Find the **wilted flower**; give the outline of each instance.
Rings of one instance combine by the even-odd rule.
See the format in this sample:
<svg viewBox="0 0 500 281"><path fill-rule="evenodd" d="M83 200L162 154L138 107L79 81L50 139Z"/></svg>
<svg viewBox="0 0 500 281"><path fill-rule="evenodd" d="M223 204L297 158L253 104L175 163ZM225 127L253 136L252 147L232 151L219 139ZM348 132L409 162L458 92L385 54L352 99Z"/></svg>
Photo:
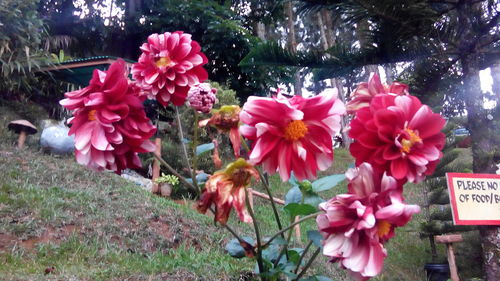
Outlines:
<svg viewBox="0 0 500 281"><path fill-rule="evenodd" d="M248 223L252 222L252 218L248 213L246 208L245 189L250 183L252 176L258 181L258 172L254 167L243 159L239 158L238 160L228 165L225 170L214 173L207 181L198 203L197 208L200 213L206 213L207 209L213 204L215 205L215 220L222 224L227 222L232 207L234 207L241 221Z"/></svg>
<svg viewBox="0 0 500 281"><path fill-rule="evenodd" d="M95 70L88 86L80 90L69 92L65 94L66 99L61 100L60 104L73 111L73 116L68 123L72 125L68 135L75 134L76 161L95 170L109 169L118 173L125 168L138 168L142 166L137 153L154 151L155 145L148 140L157 130L147 118L142 105L141 99L138 95L138 88L133 86L127 78L125 63L121 59L112 64L107 71Z"/></svg>
<svg viewBox="0 0 500 281"><path fill-rule="evenodd" d="M407 205L403 203L402 190L395 179L389 176L376 174L368 163L363 163L358 168L349 170L346 174L349 184L349 193L338 195L326 202L320 204L320 208L324 213L317 217L318 228L324 237L323 254L331 258L331 262L340 262L343 267L364 278L372 277L380 273L383 267L383 262L387 254L383 244L394 235L394 227L403 226L410 221L412 215L419 212L420 208L416 205Z"/></svg>
<svg viewBox="0 0 500 281"><path fill-rule="evenodd" d="M202 66L208 62L206 56L201 52L201 48L199 44L191 39L191 35L181 31L177 31L172 33L166 32L163 34L153 34L148 37L148 41L141 46L142 53L137 63L132 66L132 73L133 77L143 89L144 91L148 93L150 98L156 98L161 104L165 106L170 102L178 106L184 104L190 86L192 86L202 82L208 78L208 73Z"/></svg>
<svg viewBox="0 0 500 281"><path fill-rule="evenodd" d="M216 96L217 90L216 88L211 88L210 84L206 83L202 83L191 87L188 92L188 96L187 98L190 106L197 111L203 113L209 113L213 106L217 100Z"/></svg>
<svg viewBox="0 0 500 281"><path fill-rule="evenodd" d="M364 82L359 84L355 91L351 93L350 101L346 105L347 112L352 114L353 113L361 108L369 106L370 102L373 98L375 96L379 94L405 95L409 94L408 89L408 85L396 82L390 85L386 85L382 84L380 78L376 73L372 73L368 83Z"/></svg>
<svg viewBox="0 0 500 281"><path fill-rule="evenodd" d="M355 117L350 124L349 136L356 141L350 146L350 153L355 157L357 166L363 162L368 162L380 173L386 172L398 180L407 180L411 182L421 182L426 175L432 174L442 154L441 150L445 142L445 136L441 131L446 121L439 114L433 113L429 107L421 104L417 97L409 96L377 95L371 102L370 107L366 107L357 111Z"/></svg>
<svg viewBox="0 0 500 281"><path fill-rule="evenodd" d="M222 132L229 133L229 137L233 147L235 157L239 157L240 153L241 139L239 131L239 114L241 110L240 106L232 105L226 105L217 110L212 110L212 116L210 119L206 119L199 122L199 126L202 127L210 125L216 128Z"/></svg>
<svg viewBox="0 0 500 281"><path fill-rule="evenodd" d="M214 161L214 166L216 169L220 169L222 167L223 163L221 159L220 159L218 147L218 141L215 139L212 141L214 145L214 149L212 157L213 163Z"/></svg>
<svg viewBox="0 0 500 281"><path fill-rule="evenodd" d="M299 181L316 177L316 171L328 169L333 160L333 154L332 137L339 132L341 116L346 112L343 103L330 94L306 98L295 96L289 99L280 95L276 98L250 97L243 107L240 118L245 125L240 128L242 135L252 141L252 149L249 159L253 165L262 164L265 171L270 174L274 174L278 170L282 180L287 181L292 171Z"/></svg>

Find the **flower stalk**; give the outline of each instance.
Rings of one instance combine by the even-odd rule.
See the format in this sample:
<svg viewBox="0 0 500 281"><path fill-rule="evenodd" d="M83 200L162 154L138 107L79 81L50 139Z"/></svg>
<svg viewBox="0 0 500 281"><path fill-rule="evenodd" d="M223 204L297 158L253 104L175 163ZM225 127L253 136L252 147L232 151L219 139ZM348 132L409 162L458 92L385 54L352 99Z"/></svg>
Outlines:
<svg viewBox="0 0 500 281"><path fill-rule="evenodd" d="M245 196L247 208L252 220L255 232L257 245L257 261L259 269L259 273L263 273L264 272L264 268L262 260L262 252L261 237L257 221L251 205L247 189L245 189ZM265 280L267 278L262 277L262 280Z"/></svg>
<svg viewBox="0 0 500 281"><path fill-rule="evenodd" d="M316 250L311 257L308 262L304 267L302 270L294 280L293 278L293 281L298 280L305 274L312 264L318 255L321 251L321 248L317 248Z"/></svg>
<svg viewBox="0 0 500 281"><path fill-rule="evenodd" d="M314 218L321 214L321 212L316 212L318 213L315 213L305 216L299 220L296 221L290 224L290 225L274 234L263 246L263 248L264 248L270 245L270 244L273 240L287 231L293 228L294 226L299 224L309 219Z"/></svg>
<svg viewBox="0 0 500 281"><path fill-rule="evenodd" d="M179 131L179 136L180 140L187 166L190 171L191 176L193 183L194 189L198 194L202 192L201 191L196 181L196 171L192 169L190 163L188 154L184 142L184 136L181 121L179 112L177 107L175 107L175 108L177 123Z"/></svg>

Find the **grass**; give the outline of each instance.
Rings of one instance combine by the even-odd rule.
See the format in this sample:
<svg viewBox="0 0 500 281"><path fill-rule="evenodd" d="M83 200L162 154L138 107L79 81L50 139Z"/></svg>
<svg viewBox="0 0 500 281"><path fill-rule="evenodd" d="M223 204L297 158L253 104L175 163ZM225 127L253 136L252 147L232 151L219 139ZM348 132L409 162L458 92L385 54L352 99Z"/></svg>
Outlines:
<svg viewBox="0 0 500 281"><path fill-rule="evenodd" d="M16 137L5 129L5 122L16 119L7 107L0 107L0 214L0 280L212 280L243 280L255 266L250 259L233 259L222 250L231 237L224 229L213 226L213 218L193 211L191 200L181 204L148 193L110 172L96 173L76 164L72 156L55 156L38 152L36 136L30 136L27 141L28 148L23 151L14 150ZM420 214L407 226L397 230L397 234L386 246L388 253L383 274L374 280L425 280L423 266L430 258L428 243L418 237L418 224L425 218ZM261 230L267 237L278 231L268 200L255 198L255 211ZM327 263L327 259L320 255L310 272L326 275L335 280L350 280L336 264ZM334 165L326 171L319 173L319 177L345 172L353 161L347 150L336 149ZM274 197L283 198L292 185L281 182L277 174L269 178ZM253 227L239 222L233 214L228 223L242 236L253 236ZM405 194L409 203L422 204L422 197L418 185L407 185ZM316 230L315 221L312 219L301 225L301 241L293 240L294 246L304 247L307 230ZM337 194L346 192L347 186L345 181L333 189L320 194L325 200ZM282 206L278 206L282 223L287 226L288 219L282 210ZM255 184L252 188L265 193L261 185ZM52 272L46 276L45 270Z"/></svg>
<svg viewBox="0 0 500 281"><path fill-rule="evenodd" d="M11 139L5 138L0 144L0 246L0 280L45 280L49 279L108 280L198 280L224 280L237 279L245 268L242 264L251 268L250 262L233 259L223 252L223 247L230 238L228 234L213 226L209 217L199 214L188 205L179 205L169 200L152 195L114 174L92 172L75 163L73 156L59 156L47 155L30 147L23 151L15 151ZM44 275L52 267L56 268L52 274Z"/></svg>

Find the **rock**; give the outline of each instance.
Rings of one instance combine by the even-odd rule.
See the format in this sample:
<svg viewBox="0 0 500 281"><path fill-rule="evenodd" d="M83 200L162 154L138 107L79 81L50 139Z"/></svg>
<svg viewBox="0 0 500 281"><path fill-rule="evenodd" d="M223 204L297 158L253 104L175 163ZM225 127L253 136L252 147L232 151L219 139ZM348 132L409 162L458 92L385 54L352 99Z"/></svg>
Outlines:
<svg viewBox="0 0 500 281"><path fill-rule="evenodd" d="M43 129L40 139L40 144L42 148L49 150L53 153L59 154L72 153L74 150L74 136L68 136L69 128L63 124L60 123L55 125L49 125Z"/></svg>
<svg viewBox="0 0 500 281"><path fill-rule="evenodd" d="M145 190L149 192L153 191L152 190L152 186L153 184L151 180L143 177L137 173L132 170L128 169L126 169L122 171L121 177L135 183Z"/></svg>

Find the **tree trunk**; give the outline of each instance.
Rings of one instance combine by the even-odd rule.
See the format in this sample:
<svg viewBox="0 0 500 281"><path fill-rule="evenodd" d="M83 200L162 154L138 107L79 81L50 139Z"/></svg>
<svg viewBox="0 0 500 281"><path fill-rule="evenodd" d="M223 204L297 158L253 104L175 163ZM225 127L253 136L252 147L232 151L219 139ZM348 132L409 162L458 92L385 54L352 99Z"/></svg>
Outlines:
<svg viewBox="0 0 500 281"><path fill-rule="evenodd" d="M296 53L297 49L297 46L295 30L295 19L293 9L292 2L285 2L285 10L287 17L288 34L287 38L288 48L292 53ZM302 82L300 74L300 71L297 71L294 76L294 91L295 95L302 96Z"/></svg>
<svg viewBox="0 0 500 281"><path fill-rule="evenodd" d="M465 101L467 110L467 128L470 132L472 142L473 168L473 173L495 173L496 167L494 159L499 156L499 143L496 142L495 123L499 121L492 117L483 107L483 98L480 85L479 70L474 64L474 62L464 59L462 63L464 78L464 85L467 90ZM500 228L497 226L480 226L480 233L482 242L484 263L484 269L487 281L493 281L500 280Z"/></svg>
<svg viewBox="0 0 500 281"><path fill-rule="evenodd" d="M497 134L499 122L497 114L490 110L484 108L483 96L480 85L478 58L476 51L478 47L473 31L474 23L477 19L473 15L482 13L482 3L464 1L464 4L457 6L458 23L464 31L469 31L460 34L460 45L466 47L461 55L460 62L462 66L463 80L466 95L464 99L467 111L467 128L470 133L472 145L473 163L473 173L495 173L496 169L495 163L500 157L500 140ZM496 226L480 226L480 233L483 251L483 264L486 281L495 281L500 280L500 227ZM498 97L495 102L499 102ZM498 113L498 109L494 110Z"/></svg>
<svg viewBox="0 0 500 281"><path fill-rule="evenodd" d="M388 64L384 66L384 70L386 75L386 82L388 85L392 84L394 79L394 75L393 66Z"/></svg>
<svg viewBox="0 0 500 281"><path fill-rule="evenodd" d="M361 49L366 48L368 48L371 43L366 35L366 34L369 30L369 24L367 20L363 20L363 21L358 22L356 28L356 36L359 42ZM377 65L366 65L364 67L366 79L368 79L368 78L371 73L375 73L380 76Z"/></svg>
<svg viewBox="0 0 500 281"><path fill-rule="evenodd" d="M491 75L493 79L493 83L492 88L493 93L496 97L497 100L500 99L500 63L499 63L492 67L491 68Z"/></svg>
<svg viewBox="0 0 500 281"><path fill-rule="evenodd" d="M331 14L326 10L321 10L317 15L317 23L319 27L320 31L320 36L323 49L326 50L335 44L335 36L333 31L326 29L329 28L333 28L333 23L331 19ZM341 121L341 132L344 147L348 148L352 141L345 130L348 126L349 120L347 115L343 115ZM330 79L331 87L337 88L338 97L345 105L346 101L343 84L341 79L337 78Z"/></svg>

